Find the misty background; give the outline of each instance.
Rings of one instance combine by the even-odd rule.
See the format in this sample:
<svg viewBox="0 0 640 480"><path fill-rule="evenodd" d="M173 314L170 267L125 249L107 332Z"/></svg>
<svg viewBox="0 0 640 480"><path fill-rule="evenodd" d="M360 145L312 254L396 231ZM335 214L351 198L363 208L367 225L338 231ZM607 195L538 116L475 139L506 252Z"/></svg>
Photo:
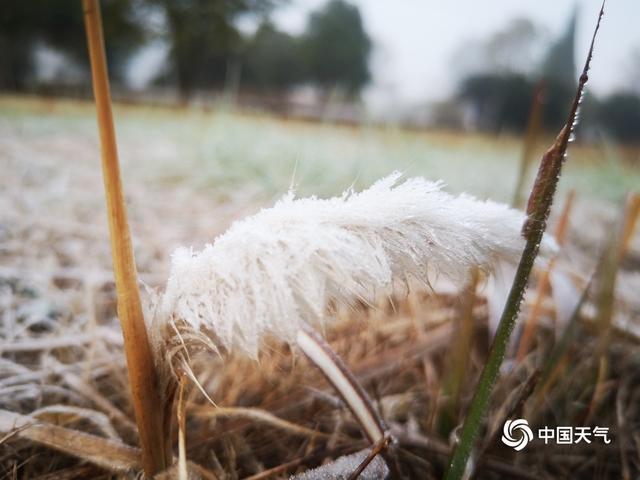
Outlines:
<svg viewBox="0 0 640 480"><path fill-rule="evenodd" d="M344 122L378 121L423 128L432 127L495 133L523 133L537 101L541 106L541 124L551 132L560 127L591 37L599 2L566 0L530 2L493 1L483 5L470 1L437 3L411 0L399 4L380 0L183 0L109 0L102 2L106 42L115 98L124 101L208 106L217 102L288 116ZM0 14L0 87L1 91L88 97L91 93L81 8L74 2L8 0ZM592 71L581 136L585 141L606 137L625 143L640 143L640 30L634 22L640 17L640 1L621 0L609 3Z"/></svg>

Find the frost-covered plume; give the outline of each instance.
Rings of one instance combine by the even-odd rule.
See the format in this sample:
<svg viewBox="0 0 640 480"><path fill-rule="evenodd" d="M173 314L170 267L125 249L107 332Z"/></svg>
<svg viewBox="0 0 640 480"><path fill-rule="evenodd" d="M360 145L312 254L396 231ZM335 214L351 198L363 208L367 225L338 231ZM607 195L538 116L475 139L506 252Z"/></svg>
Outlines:
<svg viewBox="0 0 640 480"><path fill-rule="evenodd" d="M401 182L399 173L382 179L366 190L356 193L350 190L339 197L327 199L309 198L297 200L291 191L273 206L234 224L229 230L199 252L180 247L174 254L171 274L162 300L161 317L171 322L180 322L196 332L206 331L213 334L218 345L228 350L242 351L251 356L257 356L262 339L268 334L294 344L302 326L323 327L327 319L325 309L330 299L347 304L358 299L372 299L376 293L412 276L426 281L429 269L462 283L471 267L476 266L489 273L501 262L516 263L525 244L521 234L524 214L499 203L478 200L468 195L454 196L442 191L442 183L413 178ZM552 240L547 240L547 248L552 248Z"/></svg>
<svg viewBox="0 0 640 480"><path fill-rule="evenodd" d="M214 342L213 348L223 347L226 351L240 351L257 358L262 339L268 335L296 344L337 390L360 424L371 444L379 446L390 469L396 462L386 454L393 444L389 432L366 392L338 357L314 330L327 322L326 307L330 301L348 304L358 299L371 300L377 292L393 287L394 280L406 281L411 275L426 281L429 269L463 283L471 267L478 267L489 273L503 262L514 263L525 245L521 233L525 215L499 203L480 201L465 195L455 197L441 190L441 184L415 178L399 182L401 175L396 173L379 181L361 193L347 191L342 196L324 200L315 198L297 199L291 191L274 206L235 224L201 252L179 248L174 254L171 274L156 318L165 324L150 330L160 332L173 325L181 342L187 337Z"/></svg>

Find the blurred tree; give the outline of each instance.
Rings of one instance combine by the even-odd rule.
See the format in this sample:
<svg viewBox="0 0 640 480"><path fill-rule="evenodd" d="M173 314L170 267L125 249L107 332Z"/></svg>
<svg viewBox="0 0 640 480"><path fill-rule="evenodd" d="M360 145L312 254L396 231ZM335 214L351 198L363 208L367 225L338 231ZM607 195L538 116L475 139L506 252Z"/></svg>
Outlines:
<svg viewBox="0 0 640 480"><path fill-rule="evenodd" d="M613 94L604 100L600 106L600 114L601 120L605 127L618 141L629 143L640 143L640 96L630 92L621 92Z"/></svg>
<svg viewBox="0 0 640 480"><path fill-rule="evenodd" d="M170 61L166 71L162 73L165 79L174 79L184 99L188 98L195 89L222 86L230 71L239 60L242 46L242 37L235 23L241 15L266 13L274 7L279 0L144 0L149 4L161 9L166 19L168 40L170 45Z"/></svg>
<svg viewBox="0 0 640 480"><path fill-rule="evenodd" d="M368 61L372 46L371 41L364 27L360 13L358 8L342 0L331 0L324 8L311 14L307 28L303 38L303 52L306 60L310 81L322 89L325 94L335 87L342 88L348 96L356 96L370 79L370 73Z"/></svg>
<svg viewBox="0 0 640 480"><path fill-rule="evenodd" d="M577 22L578 9L576 5L568 21L563 34L549 47L541 68L541 77L545 87L543 118L543 124L547 130L556 130L561 128L570 108L570 103L577 85L577 78L575 56L575 35Z"/></svg>
<svg viewBox="0 0 640 480"><path fill-rule="evenodd" d="M575 91L577 83L575 60L575 38L578 10L576 5L563 34L556 42L552 44L547 53L542 68L542 76L548 82L561 85L566 86Z"/></svg>
<svg viewBox="0 0 640 480"><path fill-rule="evenodd" d="M469 76L463 80L457 94L458 98L471 110L472 122L478 129L498 133L504 130L519 133L525 130L532 100L535 89L535 84L539 81L520 74L498 74L488 73ZM542 81L543 91L542 124L544 129L548 131L557 131L563 126L574 91L570 86L556 80ZM583 108L587 107L593 109L591 98L587 97Z"/></svg>
<svg viewBox="0 0 640 480"><path fill-rule="evenodd" d="M496 133L503 131L522 132L526 127L536 83L531 78L540 62L542 29L526 18L516 18L483 41L466 42L454 55L455 69L464 76L458 91L458 98L467 108L467 119L479 129Z"/></svg>
<svg viewBox="0 0 640 480"><path fill-rule="evenodd" d="M631 54L629 58L629 64L627 75L629 80L628 84L631 91L636 93L636 94L640 95L640 44L633 49Z"/></svg>
<svg viewBox="0 0 640 480"><path fill-rule="evenodd" d="M476 124L480 130L498 133L504 130L508 131L521 132L526 128L532 98L534 91L534 83L523 75L512 73L510 74L480 74L468 77L463 81L458 93L459 98L470 107Z"/></svg>
<svg viewBox="0 0 640 480"><path fill-rule="evenodd" d="M270 21L264 21L250 40L243 55L243 62L244 68L243 83L262 90L282 90L302 82L305 78L304 62L301 53L300 39L286 33L278 31Z"/></svg>
<svg viewBox="0 0 640 480"><path fill-rule="evenodd" d="M542 118L542 124L545 130L555 132L562 128L567 117L576 88L565 82L555 78L551 79L543 79L542 83L544 86L543 103ZM585 97L585 102L590 101L590 95ZM584 109L585 105L580 108Z"/></svg>
<svg viewBox="0 0 640 480"><path fill-rule="evenodd" d="M520 73L531 72L535 64L535 45L539 39L538 30L536 26L530 19L524 18L516 18L503 30L498 32L491 37L487 43L486 47L488 60L489 64L494 71L513 73Z"/></svg>
<svg viewBox="0 0 640 480"><path fill-rule="evenodd" d="M474 39L463 42L454 52L452 56L452 65L457 74L461 77L465 77L483 73L516 74L532 74L539 65L543 45L541 33L543 29L527 18L520 17L512 20L505 27L491 35L485 40Z"/></svg>
<svg viewBox="0 0 640 480"><path fill-rule="evenodd" d="M24 90L35 78L34 50L40 43L61 52L70 60L88 71L88 61L82 9L80 2L45 0L5 0L0 9L0 88L15 90ZM104 30L110 74L116 82L122 79L127 60L136 48L141 45L145 38L145 31L140 18L142 14L139 1L125 0L105 0L101 3Z"/></svg>
<svg viewBox="0 0 640 480"><path fill-rule="evenodd" d="M471 110L472 117L477 128L488 131L497 132L504 130L519 132L524 132L536 83L542 82L544 94L543 99L542 124L546 130L555 131L561 127L567 114L576 84L576 77L574 51L577 13L577 8L572 14L563 33L558 40L550 45L541 63L536 66L532 54L536 42L538 29L529 21L521 19L515 21L507 28L491 36L488 41L481 43L480 53L476 51L478 66L475 72L464 77L457 95ZM530 53L519 58L519 51Z"/></svg>

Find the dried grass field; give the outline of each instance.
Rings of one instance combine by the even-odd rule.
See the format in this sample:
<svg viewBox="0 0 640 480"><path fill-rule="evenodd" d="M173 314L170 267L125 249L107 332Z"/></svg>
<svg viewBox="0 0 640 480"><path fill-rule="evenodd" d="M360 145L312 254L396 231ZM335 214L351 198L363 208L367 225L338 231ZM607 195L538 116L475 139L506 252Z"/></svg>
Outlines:
<svg viewBox="0 0 640 480"><path fill-rule="evenodd" d="M117 318L94 107L90 102L0 96L0 474L5 478L134 478L140 466L121 332ZM639 153L601 140L594 146L573 145L549 226L555 232L569 191L575 190L575 203L567 212L568 232L551 274L538 265L493 399L480 446L473 455L477 478L634 478L640 475L640 299L640 234L635 224L640 186ZM445 181L448 191L508 202L512 194L522 146L520 138L409 131L381 126L348 127L303 122L217 108L207 111L116 104L115 117L130 224L140 279L148 290L163 288L169 272L171 252L180 245L202 248L237 219L272 204L293 185L301 195L334 196L353 185L357 191L395 170ZM409 478L441 478L488 349L496 311L505 299L500 287L481 277L473 287L437 281L429 288L414 286L347 309L329 306L335 318L325 336L363 384L398 441L400 461ZM216 404L212 405L199 388L188 388L182 403L187 460L192 478L286 478L368 447L357 424L320 374L297 352L275 340L268 343L259 362L232 355L224 358L196 351L191 364L201 386ZM568 426L608 427L612 441L559 445L534 442L520 453L501 444L502 425L508 418L526 418L533 428ZM379 461L362 475L375 479ZM579 298L593 275L588 297ZM525 334L524 322L536 325ZM531 334L526 350L521 342Z"/></svg>

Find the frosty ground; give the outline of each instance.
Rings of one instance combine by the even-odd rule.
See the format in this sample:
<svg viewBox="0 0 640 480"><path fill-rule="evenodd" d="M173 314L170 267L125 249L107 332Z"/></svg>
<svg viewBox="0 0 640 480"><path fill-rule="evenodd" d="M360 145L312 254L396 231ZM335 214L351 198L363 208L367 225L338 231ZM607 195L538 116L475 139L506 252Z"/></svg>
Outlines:
<svg viewBox="0 0 640 480"><path fill-rule="evenodd" d="M115 307L95 114L91 103L3 97L0 101L0 298L2 349L0 404L3 409L26 414L61 404L94 411L84 417L77 411L43 410L40 417L135 444ZM116 105L115 115L123 174L137 263L142 280L150 287L162 286L168 274L170 252L179 244L199 248L226 229L233 220L270 204L293 185L302 194L334 195L353 185L358 189L395 170L445 181L451 193L466 191L483 198L510 201L522 148L521 140L507 135L497 138L446 132L410 132L390 126L349 127L274 118L260 114L216 108L210 110ZM235 417L222 428L197 392L192 393L196 422L188 440L191 457L211 472L234 472L244 477L298 458L306 458L278 475L363 446L352 440L359 435L349 419L335 413L327 392L312 394L300 387L327 388L316 374L306 375L282 346L273 346L278 358L260 366L237 359L225 373L217 361L203 370L203 380L219 405L260 407L322 433L318 439L288 431L297 440L293 449L280 439L268 442L278 431L242 425ZM420 451L420 440L437 438L427 451L443 460L448 450L446 439L437 439L438 394L445 347L458 306L454 297L431 298L422 294L342 316L359 318L331 338L357 372L363 373L392 421L405 426L414 422L413 452ZM556 216L568 189L576 189L578 202L573 212L567 250L563 262L572 275L585 278L593 268L626 192L640 186L637 152L612 145L604 139L595 146L573 146L555 209ZM631 299L640 285L638 270L639 239L636 234L617 296ZM45 457L41 449L32 464L33 473L79 468L67 455ZM630 400L636 397L628 383L639 373L634 360L619 346L624 359L615 379ZM2 464L6 474L30 458L28 444L2 451ZM534 455L537 470L556 473L576 467L572 462L544 462ZM574 417L576 408L569 400L577 386L565 385L558 410ZM619 472L625 461L604 467L584 452L583 464ZM393 380L384 362L405 355L409 364L399 365ZM637 434L637 411L620 407L631 419L627 435ZM632 338L638 319L636 306L626 310ZM442 465L427 466L415 459L415 471L437 473ZM486 303L478 299L477 316L486 319ZM474 366L481 360L486 341L479 341ZM509 466L492 458L494 474ZM357 331L367 317L370 333ZM311 396L316 404L301 406L302 399ZM421 410L431 412L426 418L414 418ZM518 384L531 372L521 371ZM411 352L422 359L411 364ZM205 450L212 446L216 453L211 457Z"/></svg>

